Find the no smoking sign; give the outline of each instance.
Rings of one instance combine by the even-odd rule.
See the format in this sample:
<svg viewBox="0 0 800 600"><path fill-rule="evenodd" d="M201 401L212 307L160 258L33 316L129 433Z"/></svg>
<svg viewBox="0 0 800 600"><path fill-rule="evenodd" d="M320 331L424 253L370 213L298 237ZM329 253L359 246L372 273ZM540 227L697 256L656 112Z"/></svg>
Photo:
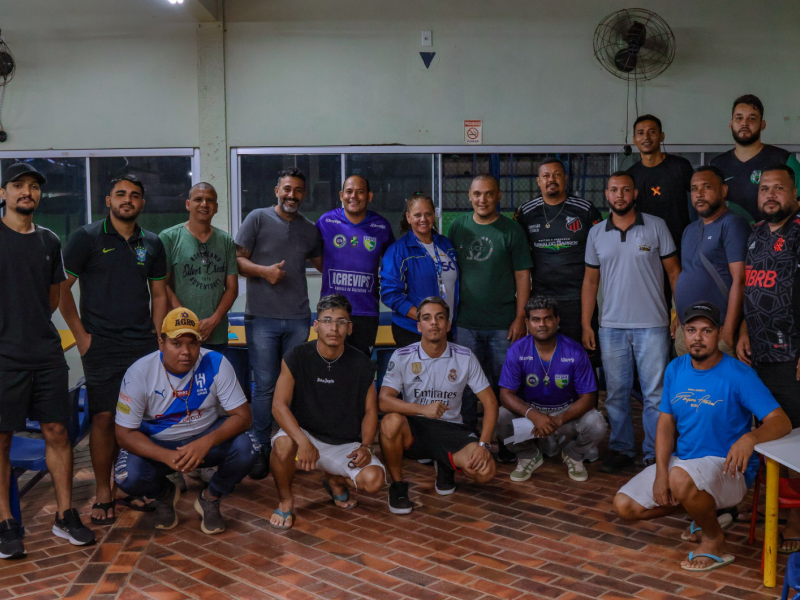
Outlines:
<svg viewBox="0 0 800 600"><path fill-rule="evenodd" d="M482 120L464 120L464 143L471 145L478 145L482 144Z"/></svg>

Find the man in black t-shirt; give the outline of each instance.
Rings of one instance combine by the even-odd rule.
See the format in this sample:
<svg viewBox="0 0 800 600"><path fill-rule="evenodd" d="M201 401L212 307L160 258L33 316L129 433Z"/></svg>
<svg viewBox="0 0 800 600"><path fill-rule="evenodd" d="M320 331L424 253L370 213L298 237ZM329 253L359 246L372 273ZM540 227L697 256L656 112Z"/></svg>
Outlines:
<svg viewBox="0 0 800 600"><path fill-rule="evenodd" d="M763 143L760 138L766 124L763 105L759 98L751 94L747 94L736 99L733 104L730 126L735 144L735 148L712 159L710 164L722 170L728 190L727 201L742 206L757 222L760 218L758 203L760 177L764 169L775 164L787 164L795 171L795 186L800 180L800 166L795 155L781 148Z"/></svg>
<svg viewBox="0 0 800 600"><path fill-rule="evenodd" d="M272 439L270 469L276 482L279 504L270 521L272 528L288 530L295 524L292 484L296 468L307 471L321 469L325 475L323 486L336 506L349 510L357 504L348 491L348 480L359 490L371 494L379 491L385 479L383 466L373 454L372 446L378 427L377 396L374 383L374 366L367 356L345 343L352 330L350 302L341 293L322 297L317 306L317 318L313 327L319 339L293 347L283 359L273 398L273 415L281 428Z"/></svg>
<svg viewBox="0 0 800 600"><path fill-rule="evenodd" d="M65 278L59 237L51 231L32 223L33 215L41 200L41 186L47 180L28 163L17 163L4 170L0 198L7 204L6 213L0 224L0 282L5 298L0 315L0 558L22 558L25 554L20 523L11 514L9 487L11 479L10 448L14 431L24 430L27 418L39 420L47 449L46 460L55 488L57 508L53 533L75 545L86 545L95 542L95 534L83 525L77 510L71 508L73 462L72 449L66 427L72 413L68 391L68 368L62 352L59 334L50 318L58 304L60 284Z"/></svg>
<svg viewBox="0 0 800 600"><path fill-rule="evenodd" d="M739 359L753 366L761 379L786 413L795 429L800 426L800 316L800 221L794 170L784 164L780 163L763 169L760 178L758 197L759 210L764 220L756 225L749 239L746 266L744 301L745 320L741 327L737 353ZM788 553L800 550L800 510L790 510L780 551Z"/></svg>
<svg viewBox="0 0 800 600"><path fill-rule="evenodd" d="M587 200L568 194L566 170L562 162L555 158L547 158L540 164L537 179L542 195L522 205L518 210L515 217L527 234L533 260L531 296L545 296L557 299L562 316L560 332L577 341L582 342L581 315L581 291L585 268L585 253L586 241L590 228L601 220L600 212Z"/></svg>
<svg viewBox="0 0 800 600"><path fill-rule="evenodd" d="M145 205L144 186L135 176L126 175L112 181L106 203L110 210L109 216L78 229L67 242L64 261L68 279L62 283L59 309L76 340L82 361L92 422L90 450L96 482L96 502L92 507L92 522L101 525L115 523L114 502L111 487L111 470L118 451L114 430L114 419L121 383L127 369L140 358L158 349L156 333L167 313L166 256L163 245L157 235L141 228L136 222ZM80 316L70 289L80 280Z"/></svg>

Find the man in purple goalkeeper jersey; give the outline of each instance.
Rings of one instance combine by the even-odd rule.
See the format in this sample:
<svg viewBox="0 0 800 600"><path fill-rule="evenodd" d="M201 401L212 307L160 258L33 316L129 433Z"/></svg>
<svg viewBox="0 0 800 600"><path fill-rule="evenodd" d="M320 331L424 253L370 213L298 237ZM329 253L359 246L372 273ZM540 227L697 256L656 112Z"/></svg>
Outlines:
<svg viewBox="0 0 800 600"><path fill-rule="evenodd" d="M560 453L567 467L569 477L576 481L584 481L589 477L583 463L604 437L607 427L604 417L594 408L597 386L589 358L580 343L557 333L560 321L558 305L555 299L537 296L526 303L526 323L529 334L512 345L508 351L499 382L501 406L495 432L501 441L516 435L514 421L518 419L531 430L528 439L516 439L512 444L506 443L508 449L517 454L518 464L510 476L512 481L519 482L526 481L543 461L543 452L551 456Z"/></svg>
<svg viewBox="0 0 800 600"><path fill-rule="evenodd" d="M322 236L324 252L321 297L338 293L345 296L352 305L352 333L346 342L370 357L376 340L379 323L379 288L378 274L381 259L386 250L395 240L390 224L385 218L367 208L374 197L367 179L359 175L352 175L345 180L340 196L342 206L321 216L316 224Z"/></svg>

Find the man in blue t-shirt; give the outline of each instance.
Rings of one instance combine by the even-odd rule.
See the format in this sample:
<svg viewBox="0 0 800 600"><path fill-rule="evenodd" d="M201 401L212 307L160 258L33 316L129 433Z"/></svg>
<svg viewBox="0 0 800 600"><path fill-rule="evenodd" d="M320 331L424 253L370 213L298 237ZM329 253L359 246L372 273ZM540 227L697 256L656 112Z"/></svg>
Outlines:
<svg viewBox="0 0 800 600"><path fill-rule="evenodd" d="M323 240L323 264L321 297L337 293L345 296L352 304L352 333L348 336L347 343L371 357L378 331L380 310L378 276L380 261L386 250L395 240L390 224L385 218L367 209L373 198L368 179L359 175L352 175L345 180L340 196L342 206L322 215L316 223Z"/></svg>
<svg viewBox="0 0 800 600"><path fill-rule="evenodd" d="M734 555L726 553L725 537L717 519L716 510L734 506L742 500L757 471L758 459L753 452L755 444L777 439L791 432L790 421L753 369L721 352L718 346L722 321L719 309L709 302L699 302L688 306L684 314L684 333L689 353L671 362L666 371L656 438L656 463L647 468L620 489L614 499L614 510L622 518L628 520L650 520L684 509L693 519L691 532L703 531L701 543L680 565L687 571L708 571L734 562ZM751 425L753 415L763 423L754 431Z"/></svg>
<svg viewBox="0 0 800 600"><path fill-rule="evenodd" d="M727 190L722 172L714 166L701 166L695 171L690 184L692 204L700 217L684 229L681 246L681 270L675 292L676 312L680 317L690 304L706 300L711 302L719 308L721 313L720 350L735 358L735 338L741 322L748 238L752 230L745 219L728 209L725 201ZM674 334L676 351L679 357L688 352L681 328L677 328Z"/></svg>
<svg viewBox="0 0 800 600"><path fill-rule="evenodd" d="M560 321L558 305L555 299L539 296L528 301L526 305L526 324L529 334L513 344L508 351L499 381L501 406L495 433L502 443L513 436L515 440L505 446L517 455L518 465L509 478L516 482L526 481L543 461L543 452L551 456L561 453L571 479L583 482L589 478L583 462L605 436L607 425L601 413L594 409L597 387L590 361L586 352L578 342L557 333Z"/></svg>

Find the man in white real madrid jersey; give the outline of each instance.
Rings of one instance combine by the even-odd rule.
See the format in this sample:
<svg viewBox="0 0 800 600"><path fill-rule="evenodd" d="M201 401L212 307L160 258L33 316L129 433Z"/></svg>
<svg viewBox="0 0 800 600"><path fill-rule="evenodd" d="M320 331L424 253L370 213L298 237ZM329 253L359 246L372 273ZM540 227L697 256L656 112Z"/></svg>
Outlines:
<svg viewBox="0 0 800 600"><path fill-rule="evenodd" d="M454 474L457 469L479 483L486 483L495 476L495 464L490 453L490 442L498 416L498 402L477 359L468 348L447 342L446 336L449 329L449 306L440 297L427 297L418 306L418 328L423 340L395 351L392 357L380 391L379 408L386 413L381 423L380 443L384 459L392 481L389 494L389 509L396 514L409 514L414 508L408 497L408 483L403 480L402 459L434 459L436 466L435 491L442 496L455 492ZM467 384L485 408L480 439L463 423L461 412L462 398Z"/></svg>
<svg viewBox="0 0 800 600"><path fill-rule="evenodd" d="M170 529L179 523L175 508L181 492L167 477L174 471L187 473L199 467L219 467L207 486L193 505L202 518L201 530L210 535L226 530L218 505L250 471L255 458L252 443L246 431L252 424L251 412L232 366L221 354L201 348L199 320L193 312L185 308L176 308L168 313L162 325L158 351L141 358L129 368L124 377L116 410L116 437L121 450L115 469L115 482L125 493L157 499L155 528ZM227 417L220 417L220 408L227 412Z"/></svg>

